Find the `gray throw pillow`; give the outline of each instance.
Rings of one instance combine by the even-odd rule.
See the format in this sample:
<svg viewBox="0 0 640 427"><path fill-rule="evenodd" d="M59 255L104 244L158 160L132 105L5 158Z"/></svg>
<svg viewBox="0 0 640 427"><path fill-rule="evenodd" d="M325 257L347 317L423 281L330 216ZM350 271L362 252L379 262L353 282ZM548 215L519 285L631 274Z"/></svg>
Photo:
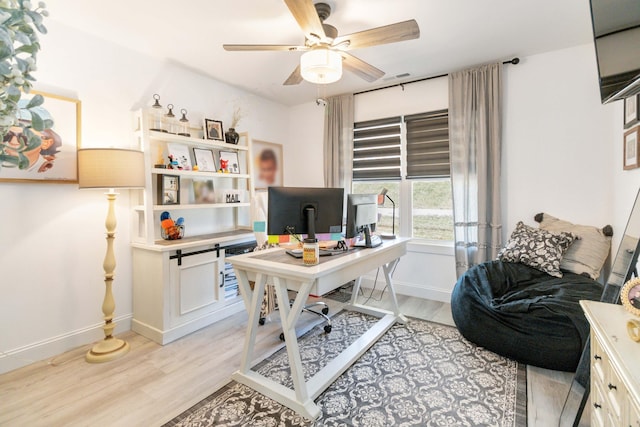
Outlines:
<svg viewBox="0 0 640 427"><path fill-rule="evenodd" d="M519 221L507 245L502 249L498 255L498 259L504 262L520 263L544 272L552 276L561 278L560 264L564 254L577 237L571 233L563 232L557 233L541 229L537 229L528 226Z"/></svg>
<svg viewBox="0 0 640 427"><path fill-rule="evenodd" d="M564 256L560 265L560 269L578 274L585 274L597 281L604 264L610 252L611 244L611 238L613 231L611 227L607 226L601 229L592 226L578 225L562 220L545 213L536 215L536 220L540 222L539 228L554 232L569 232L578 236L578 240L573 243Z"/></svg>

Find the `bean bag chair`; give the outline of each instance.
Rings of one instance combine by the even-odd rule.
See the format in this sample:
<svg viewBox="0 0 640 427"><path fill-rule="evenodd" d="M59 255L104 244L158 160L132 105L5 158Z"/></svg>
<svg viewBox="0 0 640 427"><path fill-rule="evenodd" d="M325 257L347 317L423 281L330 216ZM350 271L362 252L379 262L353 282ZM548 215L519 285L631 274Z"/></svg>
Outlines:
<svg viewBox="0 0 640 427"><path fill-rule="evenodd" d="M559 278L522 264L499 261L491 261L471 268L459 278L452 293L451 304L454 321L463 336L470 341L489 350L522 363L549 369L574 372L589 334L589 325L579 304L579 300L599 300L603 290L600 283L586 276L566 272Z"/></svg>

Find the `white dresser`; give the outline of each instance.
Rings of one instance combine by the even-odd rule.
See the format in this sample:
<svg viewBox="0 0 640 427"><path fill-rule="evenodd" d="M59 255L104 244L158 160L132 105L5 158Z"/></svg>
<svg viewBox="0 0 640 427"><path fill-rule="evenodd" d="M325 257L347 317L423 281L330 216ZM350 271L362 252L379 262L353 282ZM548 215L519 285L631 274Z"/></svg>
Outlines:
<svg viewBox="0 0 640 427"><path fill-rule="evenodd" d="M621 426L640 427L640 344L631 340L627 334L626 327L627 321L633 317L622 306L592 301L581 301L580 303L591 326L591 426L598 427L602 426L615 427Z"/></svg>

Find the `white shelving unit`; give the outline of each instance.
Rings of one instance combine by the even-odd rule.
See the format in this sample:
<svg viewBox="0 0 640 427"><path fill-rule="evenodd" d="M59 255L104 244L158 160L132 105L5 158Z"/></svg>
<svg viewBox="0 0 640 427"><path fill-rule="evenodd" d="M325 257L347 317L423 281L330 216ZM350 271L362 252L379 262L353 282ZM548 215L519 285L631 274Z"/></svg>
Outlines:
<svg viewBox="0 0 640 427"><path fill-rule="evenodd" d="M241 133L238 145L147 130L148 117L146 111L137 111L134 116L134 129L139 148L144 152L146 184L143 192L132 192L133 291L133 330L161 344L165 344L244 309L241 297L225 291L225 247L250 242L255 239L251 226L251 203L253 199L251 141L247 133ZM180 144L189 148L193 166L193 148L209 149L216 154L220 151L232 151L237 153L240 167L240 174L157 168L155 165L168 162L167 144ZM240 203L195 203L193 181L211 181L215 192L242 191L244 196ZM164 175L178 176L180 181L180 204L164 205L158 198L158 179ZM165 211L169 212L174 220L183 216L185 225L185 238L178 240L162 240L160 233L160 214Z"/></svg>

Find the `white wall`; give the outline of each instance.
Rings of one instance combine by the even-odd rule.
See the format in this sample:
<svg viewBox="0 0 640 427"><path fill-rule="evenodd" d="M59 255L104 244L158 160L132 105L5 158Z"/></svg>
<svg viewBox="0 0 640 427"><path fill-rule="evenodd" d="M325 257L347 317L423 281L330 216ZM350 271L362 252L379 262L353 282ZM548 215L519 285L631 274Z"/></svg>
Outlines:
<svg viewBox="0 0 640 427"><path fill-rule="evenodd" d="M622 119L616 105L600 105L597 71L593 45L583 46L527 57L519 65L507 67L505 77L503 152L503 213L504 239L508 237L518 220L534 225L533 216L540 211L578 223L602 226L609 224L616 225L614 232L621 232L614 220L613 173L622 167L615 157L616 147L622 143L615 135Z"/></svg>
<svg viewBox="0 0 640 427"><path fill-rule="evenodd" d="M310 102L289 108L289 142L285 156L285 163L287 174L284 181L287 186L310 187L324 187L323 150L325 108Z"/></svg>
<svg viewBox="0 0 640 427"><path fill-rule="evenodd" d="M104 291L102 264L105 250L104 225L107 203L100 191L79 191L76 185L0 183L0 198L4 201L0 218L0 270L2 274L0 285L3 302L0 312L0 373L99 339L103 336L101 307ZM160 93L163 105L170 103L189 110L189 118L197 124L204 116L223 120L227 127L235 105L241 106L246 115L238 127L239 131L249 130L252 137L287 145L289 136L289 111L287 107L255 96L167 61L146 56L112 44L51 21L48 25L49 34L42 38L43 49L39 57L38 89L78 98L82 101L82 140L84 146L131 146L133 141L132 126L132 111L147 104L153 93ZM117 265L114 291L116 300L117 332L129 329L132 309L132 300L129 199L126 190L117 201L118 227L115 246Z"/></svg>

